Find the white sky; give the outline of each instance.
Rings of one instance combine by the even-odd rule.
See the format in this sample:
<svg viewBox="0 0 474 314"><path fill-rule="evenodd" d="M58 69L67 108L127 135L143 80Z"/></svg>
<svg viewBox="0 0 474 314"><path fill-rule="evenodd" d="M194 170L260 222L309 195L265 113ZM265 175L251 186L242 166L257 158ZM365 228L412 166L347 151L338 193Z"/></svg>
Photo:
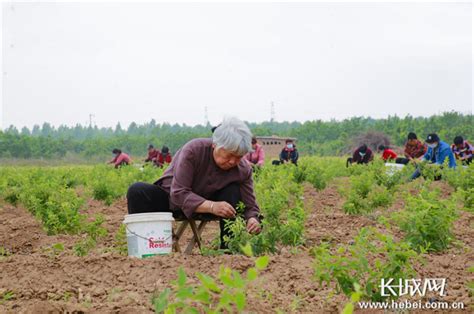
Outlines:
<svg viewBox="0 0 474 314"><path fill-rule="evenodd" d="M143 123L150 121L194 124L203 123L206 105L210 122L215 124L225 115L234 115L244 120L261 122L270 118L270 102L274 102L277 121L289 120L340 119L353 116L385 117L392 114L422 116L453 110L469 113L473 109L472 52L472 3L259 3L109 3L4 3L2 9L3 99L2 129L12 124L19 128L49 122L56 126L88 123L90 113L98 126L113 126L120 121L124 127L131 122Z"/></svg>

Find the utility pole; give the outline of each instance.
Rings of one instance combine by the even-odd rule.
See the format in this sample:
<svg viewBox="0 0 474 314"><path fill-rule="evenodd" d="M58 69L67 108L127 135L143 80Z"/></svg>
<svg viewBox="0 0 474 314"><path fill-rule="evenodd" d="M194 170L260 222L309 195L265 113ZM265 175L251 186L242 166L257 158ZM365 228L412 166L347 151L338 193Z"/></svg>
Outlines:
<svg viewBox="0 0 474 314"><path fill-rule="evenodd" d="M272 122L272 124L275 120L275 108L273 100L271 103L271 111L270 115L271 113L270 122Z"/></svg>
<svg viewBox="0 0 474 314"><path fill-rule="evenodd" d="M204 118L204 123L206 126L209 125L208 112L208 108L206 105L204 109L205 113Z"/></svg>
<svg viewBox="0 0 474 314"><path fill-rule="evenodd" d="M89 114L89 127L92 128L92 118L96 116L92 114Z"/></svg>

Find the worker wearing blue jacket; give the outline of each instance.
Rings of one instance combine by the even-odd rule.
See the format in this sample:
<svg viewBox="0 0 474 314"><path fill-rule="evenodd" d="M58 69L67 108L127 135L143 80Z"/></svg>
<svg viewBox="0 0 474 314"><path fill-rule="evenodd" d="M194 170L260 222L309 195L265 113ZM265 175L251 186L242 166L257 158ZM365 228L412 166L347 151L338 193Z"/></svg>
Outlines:
<svg viewBox="0 0 474 314"><path fill-rule="evenodd" d="M456 168L456 163L455 158L450 146L446 143L440 140L437 134L433 133L428 135L426 141L428 149L423 158L423 159L433 164L443 165L446 159L448 159L448 168ZM421 173L418 167L411 177L412 180L418 178L421 174Z"/></svg>

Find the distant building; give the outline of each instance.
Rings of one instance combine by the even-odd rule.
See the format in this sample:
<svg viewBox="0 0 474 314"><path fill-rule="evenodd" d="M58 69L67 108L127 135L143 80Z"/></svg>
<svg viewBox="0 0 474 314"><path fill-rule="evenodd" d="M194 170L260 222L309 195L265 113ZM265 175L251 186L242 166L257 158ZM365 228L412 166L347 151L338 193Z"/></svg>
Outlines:
<svg viewBox="0 0 474 314"><path fill-rule="evenodd" d="M267 160L270 159L278 159L281 151L284 148L286 139L290 139L293 140L296 145L297 138L288 137L266 136L256 136L258 145L259 143L263 148L265 152L265 156Z"/></svg>

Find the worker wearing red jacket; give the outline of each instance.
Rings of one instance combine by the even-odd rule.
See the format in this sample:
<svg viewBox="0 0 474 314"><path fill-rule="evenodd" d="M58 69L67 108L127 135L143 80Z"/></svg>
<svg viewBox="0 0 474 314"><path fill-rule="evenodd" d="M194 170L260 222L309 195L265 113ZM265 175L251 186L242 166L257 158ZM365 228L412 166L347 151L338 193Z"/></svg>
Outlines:
<svg viewBox="0 0 474 314"><path fill-rule="evenodd" d="M150 144L148 147L148 156L145 160L145 162L151 162L155 163L158 158L160 154L160 152L154 148L154 146Z"/></svg>
<svg viewBox="0 0 474 314"><path fill-rule="evenodd" d="M346 162L346 167L354 163L359 164L367 164L373 160L373 153L371 149L365 144L363 144L354 151L353 156L353 157L348 158Z"/></svg>
<svg viewBox="0 0 474 314"><path fill-rule="evenodd" d="M172 157L167 146L163 146L161 152L158 157L156 161L156 165L160 167L163 167L164 164L170 164L172 160Z"/></svg>
<svg viewBox="0 0 474 314"><path fill-rule="evenodd" d="M394 151L383 145L379 145L378 149L382 152L382 159L385 161L394 160L397 158L397 154Z"/></svg>
<svg viewBox="0 0 474 314"><path fill-rule="evenodd" d="M112 164L114 164L115 168L118 168L125 165L129 165L132 161L129 155L125 153L124 153L119 149L115 148L112 152L115 156L112 160L107 163Z"/></svg>

